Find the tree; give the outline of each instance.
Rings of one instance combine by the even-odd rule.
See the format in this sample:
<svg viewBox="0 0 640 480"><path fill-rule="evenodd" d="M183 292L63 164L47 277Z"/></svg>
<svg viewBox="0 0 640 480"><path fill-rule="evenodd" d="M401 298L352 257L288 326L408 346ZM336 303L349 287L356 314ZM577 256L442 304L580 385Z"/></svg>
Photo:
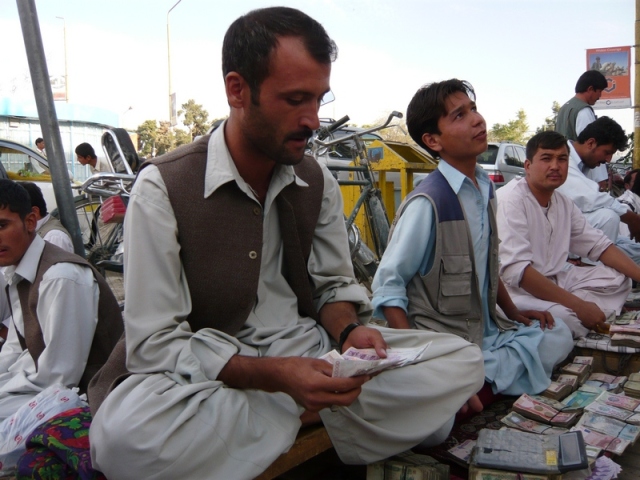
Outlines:
<svg viewBox="0 0 640 480"><path fill-rule="evenodd" d="M138 127L136 131L138 135L138 154L142 157L147 158L145 157L155 156L155 148L157 133L157 120L146 120L140 125Z"/></svg>
<svg viewBox="0 0 640 480"><path fill-rule="evenodd" d="M557 101L554 101L552 105L552 115L545 118L545 123L537 129L535 133L539 133L543 131L554 130L556 125L558 113L561 107Z"/></svg>
<svg viewBox="0 0 640 480"><path fill-rule="evenodd" d="M529 128L526 119L526 112L521 108L517 113L517 118L505 124L494 124L489 132L488 137L489 141L503 141L524 144L530 138L526 135Z"/></svg>
<svg viewBox="0 0 640 480"><path fill-rule="evenodd" d="M192 141L191 135L187 131L177 128L171 129L169 121L162 121L158 124L157 120L146 120L137 128L138 138L138 154L142 157L154 157L168 152L181 145L189 143Z"/></svg>
<svg viewBox="0 0 640 480"><path fill-rule="evenodd" d="M209 128L210 124L208 122L208 112L200 104L196 104L194 99L189 99L187 102L181 105L181 110L178 111L178 115L184 115L183 124L189 128L189 133L192 140L197 136L205 134Z"/></svg>

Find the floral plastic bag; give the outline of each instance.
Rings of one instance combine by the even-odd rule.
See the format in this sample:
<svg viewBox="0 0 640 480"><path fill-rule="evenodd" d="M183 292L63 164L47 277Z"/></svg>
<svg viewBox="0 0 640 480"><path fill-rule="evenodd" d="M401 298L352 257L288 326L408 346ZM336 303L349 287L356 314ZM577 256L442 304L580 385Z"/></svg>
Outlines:
<svg viewBox="0 0 640 480"><path fill-rule="evenodd" d="M78 388L70 389L57 384L45 389L28 402L23 405L11 416L0 423L0 474L8 474L15 470L18 459L25 451L25 440L35 428L56 415L73 408L86 406L87 404L78 394Z"/></svg>

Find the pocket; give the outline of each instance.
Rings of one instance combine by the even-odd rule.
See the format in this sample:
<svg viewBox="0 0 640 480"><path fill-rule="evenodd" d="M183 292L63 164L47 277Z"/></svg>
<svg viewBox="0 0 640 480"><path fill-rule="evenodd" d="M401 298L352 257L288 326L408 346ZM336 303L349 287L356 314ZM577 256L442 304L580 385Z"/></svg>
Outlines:
<svg viewBox="0 0 640 480"><path fill-rule="evenodd" d="M471 308L471 283L472 267L471 258L467 255L458 255L454 256L444 256L441 261L441 265L440 286L438 300L438 309L442 314L451 315L459 315L469 313Z"/></svg>

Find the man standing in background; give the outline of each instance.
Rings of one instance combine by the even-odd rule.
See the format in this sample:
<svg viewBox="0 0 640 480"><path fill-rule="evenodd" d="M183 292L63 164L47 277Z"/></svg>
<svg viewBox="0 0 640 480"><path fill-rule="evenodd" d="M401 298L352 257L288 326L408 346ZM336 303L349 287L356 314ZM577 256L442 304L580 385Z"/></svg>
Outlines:
<svg viewBox="0 0 640 480"><path fill-rule="evenodd" d="M568 140L576 141L579 135L586 126L596 120L596 116L592 107L600 98L603 90L607 88L608 84L607 80L604 75L596 69L592 69L582 74L577 81L575 88L575 95L561 107L558 113L555 130L565 136ZM589 171L586 177L598 183L608 180L608 174L606 164L602 164ZM600 184L601 190L604 185Z"/></svg>

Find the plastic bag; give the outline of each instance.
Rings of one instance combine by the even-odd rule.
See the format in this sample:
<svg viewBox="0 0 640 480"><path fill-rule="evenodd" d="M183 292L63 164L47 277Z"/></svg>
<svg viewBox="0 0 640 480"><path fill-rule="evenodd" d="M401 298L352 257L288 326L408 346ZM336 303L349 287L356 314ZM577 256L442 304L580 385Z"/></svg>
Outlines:
<svg viewBox="0 0 640 480"><path fill-rule="evenodd" d="M34 429L51 418L63 412L74 408L83 407L88 404L79 397L77 388L70 389L57 384L48 387L19 408L14 414L0 423L0 474L6 474L14 471L19 458L25 451L25 441Z"/></svg>

